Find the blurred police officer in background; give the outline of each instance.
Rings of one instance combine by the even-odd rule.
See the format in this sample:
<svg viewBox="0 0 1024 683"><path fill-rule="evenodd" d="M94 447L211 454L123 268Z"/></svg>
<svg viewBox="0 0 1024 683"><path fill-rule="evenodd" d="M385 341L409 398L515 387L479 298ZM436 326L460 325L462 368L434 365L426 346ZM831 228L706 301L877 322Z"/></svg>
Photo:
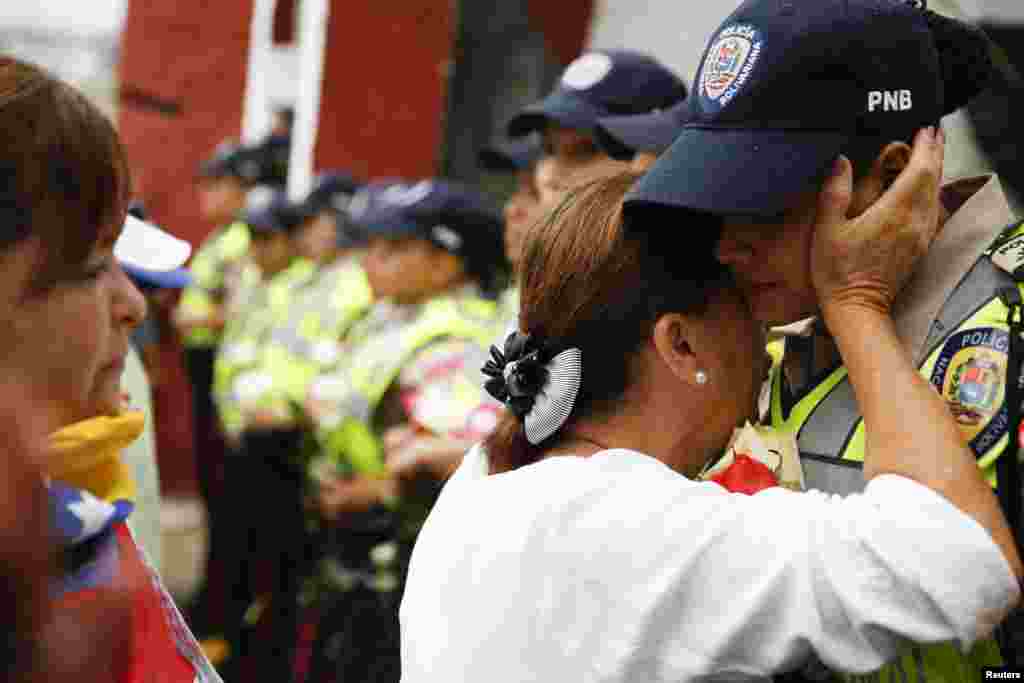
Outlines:
<svg viewBox="0 0 1024 683"><path fill-rule="evenodd" d="M349 175L332 171L317 177L313 190L300 203L288 203L281 194L271 199L268 214L245 214L252 223L285 227L293 263L268 282L263 321L255 320L248 333L256 357L232 379L242 437L227 486L235 505L246 494L268 501L267 516L241 514L233 528L239 538L262 539L258 547L236 545L235 560L244 567L267 566L275 579L261 598L253 576L247 589L238 592L238 601L228 619L237 620L243 611L243 599L256 600L259 613L267 619L270 647L245 647L242 642L236 642L236 664L244 656L249 669L280 677L288 674L298 627L299 592L303 579L309 575L313 552L304 509L306 463L312 442L302 410L309 384L323 368L336 362L336 346L353 322L365 313L371 302L369 287L356 258L361 244L345 217L348 202L358 185Z"/></svg>
<svg viewBox="0 0 1024 683"><path fill-rule="evenodd" d="M230 445L226 461L224 495L215 510L224 525L223 555L230 584L228 604L221 621L235 664L249 651L244 640L243 618L255 604L250 620L269 605L274 606L270 621L279 626L294 619L294 586L296 573L302 571L303 535L293 530L302 529L301 472L295 460L301 434L291 427L264 426L253 422L251 417L262 410L281 414L288 408L276 402L266 403L266 379L260 371L262 354L274 324L287 314L294 288L314 276L316 265L296 255L292 234L300 225L283 190L270 186L256 186L247 195L247 205L241 216L250 231L249 264L235 312L228 320L214 367L214 395L221 421ZM282 633L275 633L272 646L260 649L260 670L277 673L276 680L283 680L290 664L289 634L295 629L284 627ZM262 585L261 578L272 577L270 585Z"/></svg>
<svg viewBox="0 0 1024 683"><path fill-rule="evenodd" d="M311 387L307 410L315 424L320 453L311 467L321 513L335 533L323 573L336 595L319 626L309 680L329 680L337 676L360 680L398 681L398 603L411 544L438 491L441 477L422 460L413 477L399 478L389 473L388 465L397 459L417 457L428 451L431 439L475 441L493 428L498 406L484 394L476 375L493 335L498 310L493 300L505 264L500 217L488 200L472 189L436 179L415 184L372 183L354 196L350 217L368 233L369 249L363 263L376 302L366 317L353 327L340 347L338 368L319 377Z"/></svg>
<svg viewBox="0 0 1024 683"><path fill-rule="evenodd" d="M605 154L597 140L598 124L604 117L644 113L669 108L685 98L687 91L685 84L665 66L645 54L630 50L597 50L585 53L567 67L553 91L540 101L524 107L507 125L508 136L516 138L535 132L543 136L544 158L537 166L537 186L541 203L548 211L554 208L571 185L600 173L626 168Z"/></svg>
<svg viewBox="0 0 1024 683"><path fill-rule="evenodd" d="M224 445L212 396L214 363L231 304L237 297L242 284L250 238L248 227L239 218L248 190L261 181L282 187L287 178L280 164L279 151L272 154L260 146L247 147L226 140L200 168L197 183L201 218L216 227L194 255L190 265L191 283L184 291L174 315L174 321L185 346L185 364L192 388L193 416L193 450L199 491L206 509L209 532L204 584L189 606L190 623L201 638L217 627L215 615L223 610L225 581L219 559L221 542L214 502L222 491Z"/></svg>

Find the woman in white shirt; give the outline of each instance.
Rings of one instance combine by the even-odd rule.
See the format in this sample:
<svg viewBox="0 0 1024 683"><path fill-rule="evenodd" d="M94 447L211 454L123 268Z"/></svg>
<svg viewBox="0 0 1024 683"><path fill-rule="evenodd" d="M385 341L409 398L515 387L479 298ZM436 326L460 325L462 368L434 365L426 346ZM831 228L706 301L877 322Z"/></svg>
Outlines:
<svg viewBox="0 0 1024 683"><path fill-rule="evenodd" d="M909 642L956 641L963 649L988 634L1018 600L1021 565L1005 520L945 406L918 376L895 336L888 310L901 278L933 237L944 136L930 129L918 135L911 164L876 208L851 222L844 219L851 184L849 163L842 159L821 195L811 267L827 325L836 337L869 429L865 493L844 498L772 488L748 497L694 477L723 448L736 425L751 417L763 368L763 338L741 299L710 253L716 231L696 217L674 235L623 225L621 203L635 176L618 176L582 186L529 234L522 263L521 328L487 367L489 390L508 405L504 420L483 447L470 452L446 488L416 542L401 612L403 681L762 681L817 657L834 671L874 671ZM686 236L690 248L680 251L678 233Z"/></svg>

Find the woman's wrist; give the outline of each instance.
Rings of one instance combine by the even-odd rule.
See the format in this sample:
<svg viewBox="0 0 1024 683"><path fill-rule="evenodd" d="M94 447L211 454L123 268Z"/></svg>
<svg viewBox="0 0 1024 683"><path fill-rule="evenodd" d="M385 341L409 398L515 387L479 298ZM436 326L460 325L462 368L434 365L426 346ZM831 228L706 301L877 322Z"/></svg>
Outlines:
<svg viewBox="0 0 1024 683"><path fill-rule="evenodd" d="M880 326L892 326L892 318L888 308L875 302L856 300L842 300L829 302L821 306L821 318L831 335L838 340L841 336L855 335L860 336L868 329Z"/></svg>

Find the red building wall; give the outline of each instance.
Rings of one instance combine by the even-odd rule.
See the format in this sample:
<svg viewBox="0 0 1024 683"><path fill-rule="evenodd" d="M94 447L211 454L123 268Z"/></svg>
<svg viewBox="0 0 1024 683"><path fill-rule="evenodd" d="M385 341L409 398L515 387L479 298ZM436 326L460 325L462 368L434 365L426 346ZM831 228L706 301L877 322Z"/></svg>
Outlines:
<svg viewBox="0 0 1024 683"><path fill-rule="evenodd" d="M594 11L594 0L560 0L556 3L549 0L527 0L527 6L531 23L534 29L542 33L552 56L560 62L567 65L580 54L586 45L589 29Z"/></svg>
<svg viewBox="0 0 1024 683"><path fill-rule="evenodd" d="M119 129L132 167L136 196L142 199L154 221L197 246L213 227L200 220L194 182L196 169L223 138L240 136L252 0L175 0L171 2L129 0L121 47ZM154 395L158 456L163 487L166 493L189 493L195 490L189 386L181 365L181 350L173 338L161 345L166 382L155 389Z"/></svg>
<svg viewBox="0 0 1024 683"><path fill-rule="evenodd" d="M321 113L315 157L316 169L343 168L364 179L379 177L421 177L435 175L442 137L442 118L445 102L447 64L452 57L454 19L450 0L404 0L397 2L332 1L321 100Z"/></svg>

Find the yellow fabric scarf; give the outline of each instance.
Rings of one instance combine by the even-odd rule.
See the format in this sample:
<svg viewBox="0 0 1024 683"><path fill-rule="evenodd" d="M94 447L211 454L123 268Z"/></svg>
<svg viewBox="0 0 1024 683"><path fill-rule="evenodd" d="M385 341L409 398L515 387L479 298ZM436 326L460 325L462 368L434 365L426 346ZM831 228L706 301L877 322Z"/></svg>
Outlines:
<svg viewBox="0 0 1024 683"><path fill-rule="evenodd" d="M48 460L48 473L50 477L67 485L86 490L98 498L110 502L120 500L135 503L136 486L129 469L120 458L121 451L139 437L143 430L145 418L142 412L124 412L117 416L104 416L93 418L67 426L50 435L50 456Z"/></svg>

